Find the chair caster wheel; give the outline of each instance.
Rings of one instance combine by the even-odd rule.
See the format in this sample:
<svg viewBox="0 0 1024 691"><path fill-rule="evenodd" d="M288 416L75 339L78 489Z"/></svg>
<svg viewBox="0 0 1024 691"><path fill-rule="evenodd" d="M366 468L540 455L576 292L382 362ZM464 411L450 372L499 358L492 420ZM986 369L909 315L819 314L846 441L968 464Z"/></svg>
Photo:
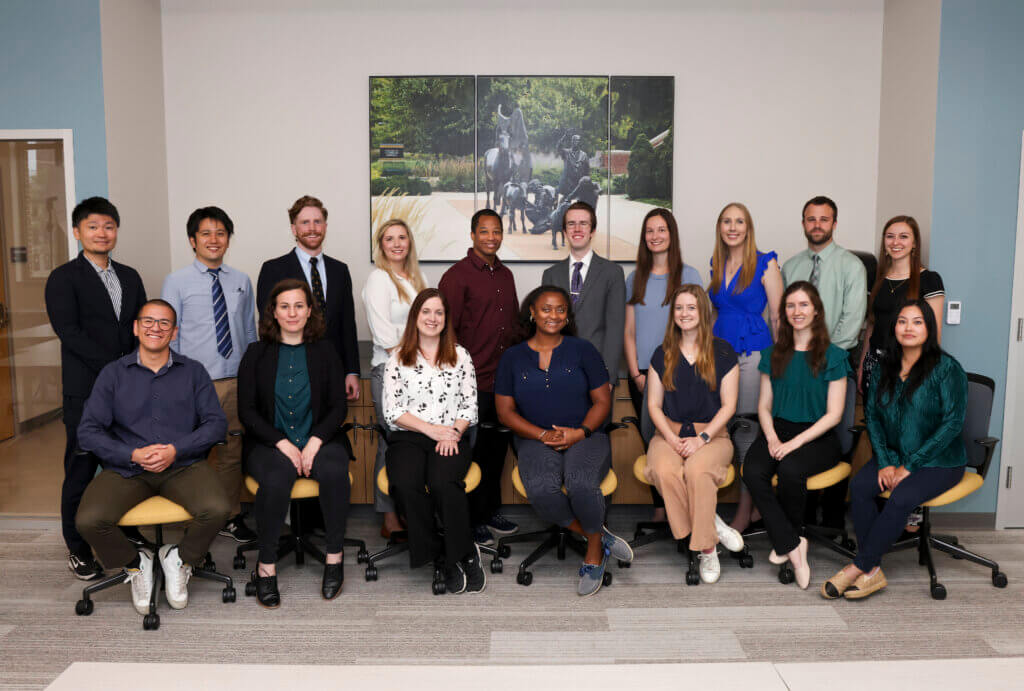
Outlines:
<svg viewBox="0 0 1024 691"><path fill-rule="evenodd" d="M357 554L357 563L361 564L367 562L369 558L369 552L365 549L361 549Z"/></svg>
<svg viewBox="0 0 1024 691"><path fill-rule="evenodd" d="M525 586L529 586L532 582L533 578L532 572L526 571L520 571L517 575L516 579L518 584Z"/></svg>
<svg viewBox="0 0 1024 691"><path fill-rule="evenodd" d="M631 567L631 562L620 560L618 560L618 567L621 568L626 569Z"/></svg>
<svg viewBox="0 0 1024 691"><path fill-rule="evenodd" d="M245 585L244 591L246 596L251 597L256 596L256 585L253 581L248 581Z"/></svg>
<svg viewBox="0 0 1024 691"><path fill-rule="evenodd" d="M490 569L491 573L495 574L499 574L503 572L503 562L500 558L496 558L491 561L490 565Z"/></svg>
<svg viewBox="0 0 1024 691"><path fill-rule="evenodd" d="M1000 588L1004 588L1007 586L1008 582L1007 578L1005 574L1001 572L996 572L992 574L992 582L995 587Z"/></svg>
<svg viewBox="0 0 1024 691"><path fill-rule="evenodd" d="M753 556L749 554L744 554L739 560L739 564L741 568L752 568L754 563Z"/></svg>
<svg viewBox="0 0 1024 691"><path fill-rule="evenodd" d="M795 579L795 574L792 568L785 566L779 569L778 578L780 583L785 585L793 583Z"/></svg>
<svg viewBox="0 0 1024 691"><path fill-rule="evenodd" d="M932 598L938 600L942 600L946 599L947 593L946 589L941 583L936 583L931 585L930 592Z"/></svg>
<svg viewBox="0 0 1024 691"><path fill-rule="evenodd" d="M148 614L143 617L143 630L158 630L160 623L160 618L158 614L152 613L153 614Z"/></svg>
<svg viewBox="0 0 1024 691"><path fill-rule="evenodd" d="M434 595L444 595L446 592L446 584L443 582L438 582L436 581L432 583L432 591Z"/></svg>
<svg viewBox="0 0 1024 691"><path fill-rule="evenodd" d="M603 576L602 581L603 586L610 586L613 580L613 576L611 572L606 571Z"/></svg>
<svg viewBox="0 0 1024 691"><path fill-rule="evenodd" d="M698 573L690 572L686 572L686 584L689 586L694 586L700 584L700 577Z"/></svg>
<svg viewBox="0 0 1024 691"><path fill-rule="evenodd" d="M371 565L366 568L365 575L365 580L369 582L378 580L378 572L376 566Z"/></svg>
<svg viewBox="0 0 1024 691"><path fill-rule="evenodd" d="M241 555L236 555L233 560L233 568L236 570L244 570L246 567L246 558Z"/></svg>
<svg viewBox="0 0 1024 691"><path fill-rule="evenodd" d="M88 616L93 612L94 604L92 600L81 599L76 602L75 609L76 616ZM1004 578L1004 586L1005 584L1005 576Z"/></svg>
<svg viewBox="0 0 1024 691"><path fill-rule="evenodd" d="M511 547L508 545L502 545L498 551L498 556L502 558L508 558L511 554Z"/></svg>
<svg viewBox="0 0 1024 691"><path fill-rule="evenodd" d="M236 602L236 591L234 587L230 586L226 587L222 590L222 603L232 603Z"/></svg>

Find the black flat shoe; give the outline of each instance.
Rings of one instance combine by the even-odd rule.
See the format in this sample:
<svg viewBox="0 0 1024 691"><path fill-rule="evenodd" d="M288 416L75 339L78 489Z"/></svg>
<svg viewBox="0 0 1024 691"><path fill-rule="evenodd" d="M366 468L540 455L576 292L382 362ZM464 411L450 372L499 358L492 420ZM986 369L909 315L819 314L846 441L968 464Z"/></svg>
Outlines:
<svg viewBox="0 0 1024 691"><path fill-rule="evenodd" d="M281 597L278 588L276 575L267 577L259 576L257 572L253 572L252 578L256 585L256 596L259 603L263 607L272 609L280 606Z"/></svg>
<svg viewBox="0 0 1024 691"><path fill-rule="evenodd" d="M336 564L325 564L322 585L322 595L325 600L333 600L342 590L344 579L344 562Z"/></svg>

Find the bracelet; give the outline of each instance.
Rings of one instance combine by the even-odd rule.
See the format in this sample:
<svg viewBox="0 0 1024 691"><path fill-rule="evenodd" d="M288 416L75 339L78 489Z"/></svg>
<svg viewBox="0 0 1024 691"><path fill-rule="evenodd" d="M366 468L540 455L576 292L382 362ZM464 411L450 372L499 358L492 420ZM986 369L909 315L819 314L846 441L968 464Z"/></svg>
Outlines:
<svg viewBox="0 0 1024 691"><path fill-rule="evenodd" d="M537 440L541 441L542 440L544 435L546 434L547 430L542 430L540 434L537 438Z"/></svg>

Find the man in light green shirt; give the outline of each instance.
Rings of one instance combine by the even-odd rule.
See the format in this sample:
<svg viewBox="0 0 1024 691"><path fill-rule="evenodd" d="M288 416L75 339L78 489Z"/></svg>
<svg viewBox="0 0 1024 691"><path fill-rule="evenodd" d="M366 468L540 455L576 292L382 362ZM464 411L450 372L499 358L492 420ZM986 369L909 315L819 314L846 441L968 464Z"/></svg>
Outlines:
<svg viewBox="0 0 1024 691"><path fill-rule="evenodd" d="M863 264L857 256L833 242L833 235L837 222L837 206L829 197L818 196L805 203L802 215L802 224L809 248L786 261L782 270L786 287L799 280L809 281L818 288L825 310L825 321L833 344L849 351L857 346L859 335L865 316L867 304L866 272Z"/></svg>

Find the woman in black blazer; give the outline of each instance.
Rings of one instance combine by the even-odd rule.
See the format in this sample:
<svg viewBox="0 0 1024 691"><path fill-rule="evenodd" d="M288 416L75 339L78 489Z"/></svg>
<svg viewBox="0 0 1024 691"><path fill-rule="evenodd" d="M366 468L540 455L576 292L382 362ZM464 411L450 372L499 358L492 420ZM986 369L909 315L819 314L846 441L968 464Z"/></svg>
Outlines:
<svg viewBox="0 0 1024 691"><path fill-rule="evenodd" d="M344 371L332 343L323 339L324 325L320 313L312 308L313 298L307 282L289 278L274 285L259 324L260 340L250 345L241 362L238 374L239 418L245 429L245 468L260 484L254 503L259 539L259 560L255 577L257 598L262 606L273 608L280 604L275 567L279 539L289 508L291 490L297 477L311 477L320 483L319 497L324 516L327 542L322 594L325 599L332 599L341 591L343 582L343 546L350 495L348 464L352 454L347 438L340 430L347 413Z"/></svg>

